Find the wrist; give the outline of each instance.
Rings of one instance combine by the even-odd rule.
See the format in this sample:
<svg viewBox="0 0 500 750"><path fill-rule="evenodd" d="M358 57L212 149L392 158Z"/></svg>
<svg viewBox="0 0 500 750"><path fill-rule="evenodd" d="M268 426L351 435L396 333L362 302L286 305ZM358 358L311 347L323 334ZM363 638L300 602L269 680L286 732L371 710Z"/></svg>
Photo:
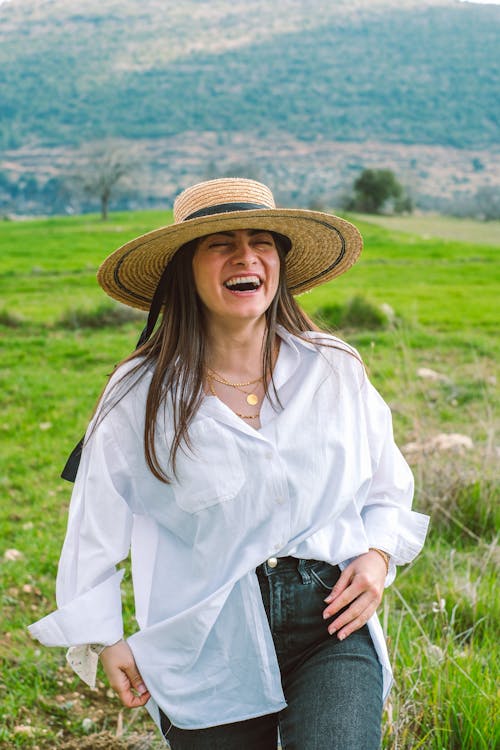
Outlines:
<svg viewBox="0 0 500 750"><path fill-rule="evenodd" d="M101 644L90 644L89 647L91 652L96 654L98 657L106 647L105 645Z"/></svg>
<svg viewBox="0 0 500 750"><path fill-rule="evenodd" d="M390 555L386 552L378 548L373 547L369 547L369 551L373 551L377 553L384 561L386 568L386 575L388 574L389 570Z"/></svg>
<svg viewBox="0 0 500 750"><path fill-rule="evenodd" d="M119 640L112 644L106 644L108 645L100 644L90 644L90 650L98 656L100 656L104 650L112 646L114 646L121 642L122 642L123 639L119 639Z"/></svg>

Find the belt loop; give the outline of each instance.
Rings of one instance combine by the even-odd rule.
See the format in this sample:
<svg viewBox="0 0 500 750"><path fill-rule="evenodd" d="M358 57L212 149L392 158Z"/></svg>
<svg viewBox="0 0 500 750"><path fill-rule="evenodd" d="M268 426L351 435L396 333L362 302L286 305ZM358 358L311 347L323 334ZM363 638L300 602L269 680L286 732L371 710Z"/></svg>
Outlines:
<svg viewBox="0 0 500 750"><path fill-rule="evenodd" d="M310 573L306 568L306 564L308 561L304 559L299 559L297 569L300 576L303 584L310 584L312 579Z"/></svg>

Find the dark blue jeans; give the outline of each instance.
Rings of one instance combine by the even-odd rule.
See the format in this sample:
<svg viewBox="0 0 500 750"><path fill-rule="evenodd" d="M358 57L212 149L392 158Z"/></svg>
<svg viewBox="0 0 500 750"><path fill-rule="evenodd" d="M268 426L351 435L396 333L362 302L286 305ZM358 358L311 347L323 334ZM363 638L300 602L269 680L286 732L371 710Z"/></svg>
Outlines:
<svg viewBox="0 0 500 750"><path fill-rule="evenodd" d="M280 712L249 720L202 729L188 730L175 728L162 713L162 729L172 750L277 750L278 732L283 750L377 750L380 746L382 702L382 677L380 665L366 625L342 642L327 633L327 623L322 618L323 600L341 574L338 567L312 560L300 560L289 557L278 559L278 565L272 569L266 562L257 569L263 600L272 632L281 671L283 689L288 706Z"/></svg>

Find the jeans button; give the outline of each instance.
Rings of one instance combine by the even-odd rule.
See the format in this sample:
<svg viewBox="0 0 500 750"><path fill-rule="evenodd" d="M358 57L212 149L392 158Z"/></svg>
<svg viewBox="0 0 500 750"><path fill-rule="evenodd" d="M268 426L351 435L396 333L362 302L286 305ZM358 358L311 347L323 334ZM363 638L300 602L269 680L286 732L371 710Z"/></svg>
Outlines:
<svg viewBox="0 0 500 750"><path fill-rule="evenodd" d="M270 557L267 561L267 563L270 568L274 568L278 565L278 561L276 557Z"/></svg>

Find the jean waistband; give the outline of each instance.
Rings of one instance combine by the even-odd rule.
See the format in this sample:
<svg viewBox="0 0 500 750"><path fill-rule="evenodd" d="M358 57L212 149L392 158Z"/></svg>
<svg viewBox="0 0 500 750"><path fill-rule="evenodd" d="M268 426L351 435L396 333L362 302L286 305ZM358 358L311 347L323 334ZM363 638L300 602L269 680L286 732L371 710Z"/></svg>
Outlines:
<svg viewBox="0 0 500 750"><path fill-rule="evenodd" d="M290 556L284 557L272 557L267 560L257 567L256 572L262 575L269 576L289 571L296 571L294 570L304 571L309 569L319 562L313 559L303 559Z"/></svg>

